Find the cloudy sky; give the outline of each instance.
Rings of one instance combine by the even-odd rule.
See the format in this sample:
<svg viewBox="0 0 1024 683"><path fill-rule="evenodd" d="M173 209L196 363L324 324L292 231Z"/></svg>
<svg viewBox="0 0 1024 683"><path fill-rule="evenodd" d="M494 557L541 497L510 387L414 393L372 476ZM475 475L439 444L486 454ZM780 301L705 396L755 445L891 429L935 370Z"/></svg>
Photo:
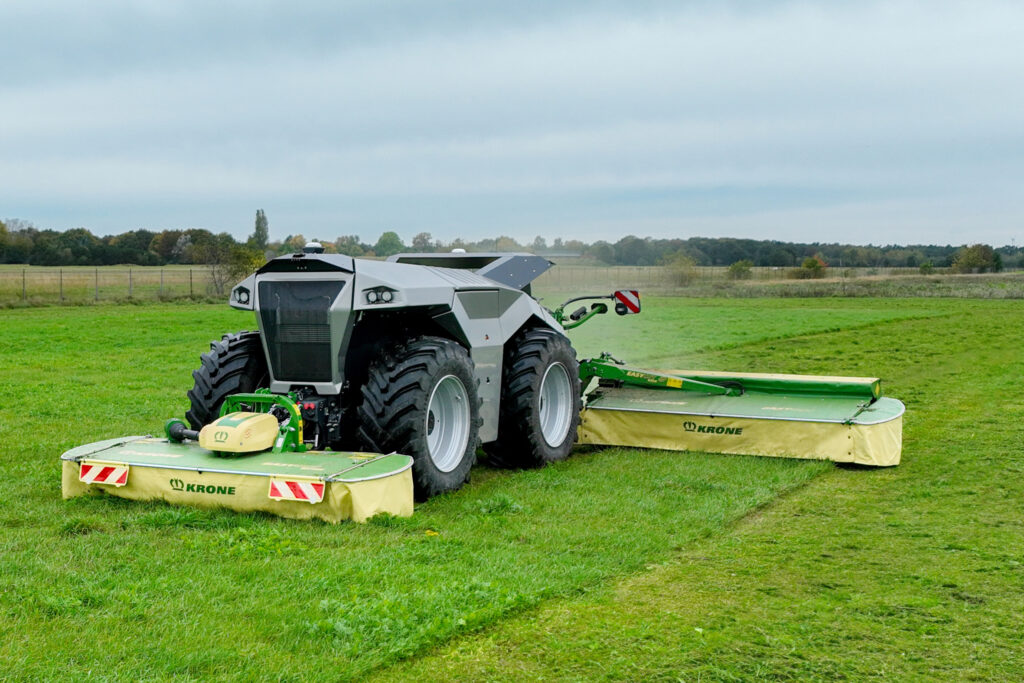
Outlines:
<svg viewBox="0 0 1024 683"><path fill-rule="evenodd" d="M626 234L687 237L696 235L861 243L1024 244L1024 3L995 1L719 2L366 1L284 2L264 1L14 2L0 4L0 215L58 229L84 226L101 235L139 228L203 227L241 237L251 232L256 208L267 211L273 239L296 233L324 238L356 233L368 242L392 228L407 240L422 230L442 239L506 235L615 240Z"/></svg>

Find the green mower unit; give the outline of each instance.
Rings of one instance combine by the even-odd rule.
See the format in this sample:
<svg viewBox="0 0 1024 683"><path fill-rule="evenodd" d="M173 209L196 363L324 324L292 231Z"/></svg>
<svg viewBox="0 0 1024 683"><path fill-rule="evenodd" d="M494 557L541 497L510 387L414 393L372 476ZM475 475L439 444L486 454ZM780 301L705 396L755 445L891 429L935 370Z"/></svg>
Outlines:
<svg viewBox="0 0 1024 683"><path fill-rule="evenodd" d="M607 353L579 362L565 332L613 310L621 316L641 313L640 294L635 290L618 290L609 295L575 297L550 312L531 295L531 282L553 264L532 254L400 254L383 263L327 253L313 243L301 252L272 260L231 290L230 305L254 313L260 330L227 334L200 357L185 419L167 420L162 438L140 436L115 439L75 448L63 455L63 496L106 494L135 499L268 512L288 517L362 521L378 513L411 515L414 502L464 485L481 447L492 464L514 468L538 467L567 457L576 443L832 460L880 466L899 464L903 404L882 396L879 379L642 369L630 367Z"/></svg>

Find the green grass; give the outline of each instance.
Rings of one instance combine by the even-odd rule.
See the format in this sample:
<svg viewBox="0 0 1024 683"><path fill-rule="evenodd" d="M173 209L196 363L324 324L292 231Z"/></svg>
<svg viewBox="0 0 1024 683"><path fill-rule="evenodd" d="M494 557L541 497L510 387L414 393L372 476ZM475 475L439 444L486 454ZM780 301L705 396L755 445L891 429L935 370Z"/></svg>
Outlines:
<svg viewBox="0 0 1024 683"><path fill-rule="evenodd" d="M1022 665L1016 625L1021 606L1020 439L1012 430L1024 409L1006 365L1018 361L1024 315L1009 303L948 301L719 301L648 299L643 316L602 318L577 336L584 354L606 349L635 363L687 364L710 368L882 375L889 392L908 402L904 466L888 471L848 470L825 463L613 449L582 451L552 468L520 473L478 468L467 488L417 507L415 517L336 526L99 498L60 500L58 454L73 445L112 436L158 431L164 418L183 413L190 372L211 337L252 326L251 314L198 305L1 310L0 507L0 678L360 678L373 671L398 678L828 678L879 675L1008 677Z"/></svg>
<svg viewBox="0 0 1024 683"><path fill-rule="evenodd" d="M751 359L757 364L773 357L781 370L829 371L840 358L853 369L878 372L888 379L888 391L907 402L903 464L891 470L830 467L813 481L726 530L692 543L635 575L577 597L553 602L382 673L380 678L401 680L428 677L462 680L553 679L592 680L1019 680L1024 664L1020 616L1024 609L1024 530L1020 506L1024 484L1023 400L1019 388L1020 339L1024 331L1024 310L1017 306L972 301L955 307L947 318L879 324L870 328L788 340L784 350L763 345L706 354L708 363L724 366Z"/></svg>

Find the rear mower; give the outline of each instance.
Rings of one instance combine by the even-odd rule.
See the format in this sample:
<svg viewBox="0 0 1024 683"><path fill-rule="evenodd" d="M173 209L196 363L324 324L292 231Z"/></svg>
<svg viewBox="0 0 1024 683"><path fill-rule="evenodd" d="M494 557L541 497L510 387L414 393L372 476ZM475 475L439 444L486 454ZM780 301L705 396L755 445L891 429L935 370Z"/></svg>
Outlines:
<svg viewBox="0 0 1024 683"><path fill-rule="evenodd" d="M622 316L641 312L639 292L625 289L602 297L575 297L550 312L531 296L531 283L553 264L532 254L399 254L382 263L308 249L272 260L231 290L230 306L255 313L260 330L226 335L201 356L184 421L169 420L163 438L131 437L79 447L64 454L64 497L101 492L132 498L267 511L289 517L362 520L379 512L411 515L413 502L461 487L467 481L480 445L494 464L516 468L536 467L568 457L574 442L836 460L881 465L899 462L902 403L881 397L879 380L631 369L608 354L579 362L565 332L613 309ZM570 304L589 303L567 313Z"/></svg>

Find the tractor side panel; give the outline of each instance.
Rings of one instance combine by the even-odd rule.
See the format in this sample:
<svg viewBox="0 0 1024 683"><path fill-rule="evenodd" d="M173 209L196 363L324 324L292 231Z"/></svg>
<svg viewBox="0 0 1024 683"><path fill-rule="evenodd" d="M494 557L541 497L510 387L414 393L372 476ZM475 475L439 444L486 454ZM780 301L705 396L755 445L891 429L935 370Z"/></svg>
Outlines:
<svg viewBox="0 0 1024 683"><path fill-rule="evenodd" d="M469 345L478 381L478 392L482 400L481 411L482 422L480 433L481 442L486 443L497 440L501 395L503 358L506 343L531 319L557 330L561 329L547 311L528 295L518 290L500 289L461 291L456 294L452 312Z"/></svg>
<svg viewBox="0 0 1024 683"><path fill-rule="evenodd" d="M479 431L481 442L488 443L497 439L502 375L503 341L501 326L497 314L499 290L457 292L453 306L452 312L469 345L478 384L477 390L481 401L480 415L482 422Z"/></svg>

